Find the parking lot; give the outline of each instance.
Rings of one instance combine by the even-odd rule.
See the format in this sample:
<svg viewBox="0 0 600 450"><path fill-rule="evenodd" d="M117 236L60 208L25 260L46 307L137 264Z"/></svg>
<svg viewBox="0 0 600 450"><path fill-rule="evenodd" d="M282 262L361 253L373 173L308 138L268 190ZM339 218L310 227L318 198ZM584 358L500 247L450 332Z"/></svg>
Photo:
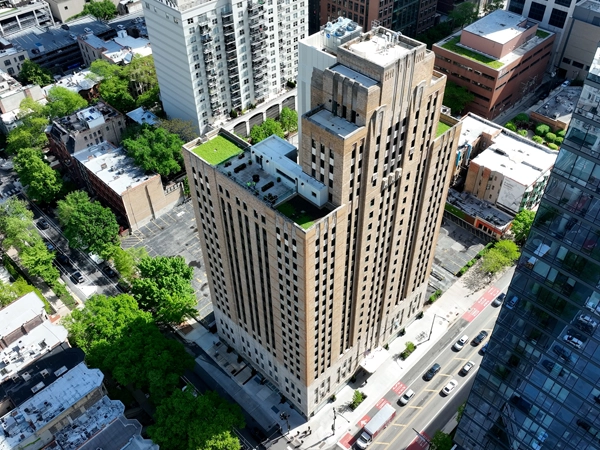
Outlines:
<svg viewBox="0 0 600 450"><path fill-rule="evenodd" d="M445 277L455 279L454 275L472 259L474 258L476 254L484 248L486 242L454 223L444 218L443 224L440 230L439 236L435 251L434 266L434 271L432 276L435 278L437 272Z"/></svg>
<svg viewBox="0 0 600 450"><path fill-rule="evenodd" d="M160 217L123 239L122 248L137 247L145 247L150 256L182 256L194 270L194 277L192 282L198 302L197 306L198 312L198 319L207 324L212 323L213 311L205 268L196 226L192 203L186 202Z"/></svg>

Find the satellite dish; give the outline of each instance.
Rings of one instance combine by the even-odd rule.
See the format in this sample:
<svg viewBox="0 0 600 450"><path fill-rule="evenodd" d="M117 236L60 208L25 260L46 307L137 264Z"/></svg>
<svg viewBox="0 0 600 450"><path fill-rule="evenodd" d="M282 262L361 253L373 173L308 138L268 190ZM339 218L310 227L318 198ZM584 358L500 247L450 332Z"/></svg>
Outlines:
<svg viewBox="0 0 600 450"><path fill-rule="evenodd" d="M326 35L326 38L330 38L330 34L328 32Z"/></svg>

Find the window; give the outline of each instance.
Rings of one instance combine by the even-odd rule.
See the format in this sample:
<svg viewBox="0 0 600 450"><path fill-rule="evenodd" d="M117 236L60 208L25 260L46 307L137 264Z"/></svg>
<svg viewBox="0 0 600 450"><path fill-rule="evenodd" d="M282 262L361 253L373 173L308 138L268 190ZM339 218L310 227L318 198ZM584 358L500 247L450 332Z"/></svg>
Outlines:
<svg viewBox="0 0 600 450"><path fill-rule="evenodd" d="M541 4L536 2L532 2L530 8L528 16L531 19L538 21L542 21L543 20L544 12L545 14L546 5Z"/></svg>
<svg viewBox="0 0 600 450"><path fill-rule="evenodd" d="M194 18L188 18L187 20L187 24L193 24L194 20Z"/></svg>
<svg viewBox="0 0 600 450"><path fill-rule="evenodd" d="M570 7L571 3L571 0L555 0L555 4L562 6L569 7Z"/></svg>
<svg viewBox="0 0 600 450"><path fill-rule="evenodd" d="M564 26L566 20L567 14L567 12L558 10L554 8L552 11L548 24L549 23L550 26L555 26L562 29Z"/></svg>

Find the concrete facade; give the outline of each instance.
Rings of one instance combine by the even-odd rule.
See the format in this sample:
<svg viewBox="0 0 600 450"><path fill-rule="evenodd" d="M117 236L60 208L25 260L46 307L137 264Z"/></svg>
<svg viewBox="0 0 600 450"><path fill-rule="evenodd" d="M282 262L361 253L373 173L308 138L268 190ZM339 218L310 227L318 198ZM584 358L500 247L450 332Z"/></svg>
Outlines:
<svg viewBox="0 0 600 450"><path fill-rule="evenodd" d="M167 115L190 121L203 133L223 123L232 110L244 111L252 105L266 101L278 95L287 82L296 78L298 59L298 41L308 34L308 0L290 3L271 0L263 2L220 0L213 2L171 1L150 0L144 3L144 15L152 43L154 60L161 91L161 99Z"/></svg>
<svg viewBox="0 0 600 450"><path fill-rule="evenodd" d="M323 70L314 69L311 85L311 108L303 117L298 153L285 142L269 153L261 147L276 145L277 140L251 146L232 135L220 134L239 147L239 155L211 165L206 158L212 158L211 135L184 145L184 155L208 278L220 337L274 385L296 410L309 417L328 401L360 367L375 371L370 355L397 336L399 330L422 309L451 173L448 167L455 156L460 130L460 123L436 138L446 77L433 71L434 57L423 44L379 27L338 47L337 64Z"/></svg>
<svg viewBox="0 0 600 450"><path fill-rule="evenodd" d="M15 77L19 75L22 63L27 59L29 59L27 52L21 48L12 46L14 45L4 38L0 38L0 69L5 70L10 75Z"/></svg>
<svg viewBox="0 0 600 450"><path fill-rule="evenodd" d="M502 10L498 10L470 25L463 30L433 45L433 51L436 56L435 68L448 76L448 80L469 90L475 97L474 101L467 105L464 112L471 112L488 119L493 119L521 99L523 95L540 84L550 59L555 34L537 29L537 25L520 16Z"/></svg>
<svg viewBox="0 0 600 450"><path fill-rule="evenodd" d="M55 25L48 3L41 0L35 0L30 2L29 1L13 2L15 1L5 2L6 10L0 15L0 35L3 36L21 30L32 27L42 27Z"/></svg>
<svg viewBox="0 0 600 450"><path fill-rule="evenodd" d="M56 20L64 23L70 18L82 12L84 7L87 2L86 0L47 0L49 6L51 11L52 15ZM112 0L116 7L119 5L119 1Z"/></svg>

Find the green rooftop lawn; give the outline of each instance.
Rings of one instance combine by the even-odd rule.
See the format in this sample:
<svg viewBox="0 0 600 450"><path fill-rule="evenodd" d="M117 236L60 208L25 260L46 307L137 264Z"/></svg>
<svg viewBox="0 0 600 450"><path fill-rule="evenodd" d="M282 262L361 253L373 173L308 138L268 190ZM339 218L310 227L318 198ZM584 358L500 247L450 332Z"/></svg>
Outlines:
<svg viewBox="0 0 600 450"><path fill-rule="evenodd" d="M536 36L542 39L543 39L549 36L550 33L547 32L539 29L536 32Z"/></svg>
<svg viewBox="0 0 600 450"><path fill-rule="evenodd" d="M220 135L209 141L194 148L193 152L202 158L210 164L215 166L220 164L235 156L239 155L243 150L233 143Z"/></svg>
<svg viewBox="0 0 600 450"><path fill-rule="evenodd" d="M440 121L439 120L437 127L437 129L436 138L443 134L444 133L452 127Z"/></svg>
<svg viewBox="0 0 600 450"><path fill-rule="evenodd" d="M496 69L501 67L505 64L493 58L491 58L483 55L474 51L469 50L463 47L457 45L460 41L460 37L454 37L442 45L442 48L446 49L452 52L473 60L477 61L490 67Z"/></svg>
<svg viewBox="0 0 600 450"><path fill-rule="evenodd" d="M318 220L326 215L331 211L326 208L320 209L300 196L296 195L286 202L278 206L277 210L300 226L304 229L308 229Z"/></svg>

